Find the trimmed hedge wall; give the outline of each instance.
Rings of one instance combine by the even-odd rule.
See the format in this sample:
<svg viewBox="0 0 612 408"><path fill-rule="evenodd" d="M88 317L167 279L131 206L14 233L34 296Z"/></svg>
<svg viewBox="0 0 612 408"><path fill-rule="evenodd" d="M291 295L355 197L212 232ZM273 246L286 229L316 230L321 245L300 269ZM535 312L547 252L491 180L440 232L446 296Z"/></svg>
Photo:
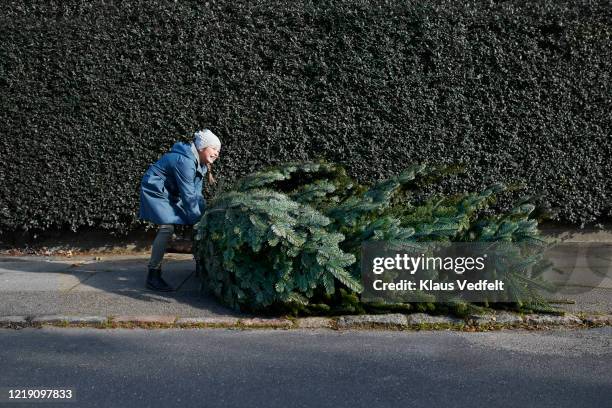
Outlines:
<svg viewBox="0 0 612 408"><path fill-rule="evenodd" d="M581 224L603 220L611 215L612 136L612 8L608 1L304 1L207 1L117 0L73 2L44 0L1 2L0 11L0 232L92 227L123 231L137 227L139 181L147 166L179 139L200 128L210 127L225 143L214 173L224 183L265 166L292 160L323 158L341 163L361 182L373 181L394 174L411 162L464 163L468 173L436 188L459 191L474 190L496 181L525 183L527 193L541 193L541 205L559 208L558 220Z"/></svg>

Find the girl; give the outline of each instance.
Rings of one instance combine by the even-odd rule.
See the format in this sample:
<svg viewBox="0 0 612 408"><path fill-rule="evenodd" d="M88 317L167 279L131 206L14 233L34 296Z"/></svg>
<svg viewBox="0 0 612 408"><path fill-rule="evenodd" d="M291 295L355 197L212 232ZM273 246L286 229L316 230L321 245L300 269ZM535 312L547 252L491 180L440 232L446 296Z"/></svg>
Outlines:
<svg viewBox="0 0 612 408"><path fill-rule="evenodd" d="M148 168L141 182L140 205L139 215L141 219L147 220L159 225L159 229L152 246L152 251L148 266L148 275L146 281L146 287L153 290L166 292L174 290L161 278L161 263L169 240L174 232L174 225L192 225L198 222L206 207L206 201L202 194L203 178L207 173L207 182L211 184L215 183L212 173L212 164L219 157L221 145L220 140L208 128L195 133L192 143L176 142L171 150Z"/></svg>

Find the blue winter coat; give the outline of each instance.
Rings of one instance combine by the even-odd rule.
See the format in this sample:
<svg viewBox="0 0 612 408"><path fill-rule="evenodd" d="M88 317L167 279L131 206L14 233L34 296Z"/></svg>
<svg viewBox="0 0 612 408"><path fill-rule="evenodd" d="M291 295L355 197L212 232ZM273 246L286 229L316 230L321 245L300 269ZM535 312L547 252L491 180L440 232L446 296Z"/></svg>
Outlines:
<svg viewBox="0 0 612 408"><path fill-rule="evenodd" d="M141 184L139 218L158 224L177 224L192 225L198 222L207 204L202 193L203 180L207 170L205 165L199 167L198 162L190 143L176 142L169 153L164 154L159 160L150 166L143 177Z"/></svg>

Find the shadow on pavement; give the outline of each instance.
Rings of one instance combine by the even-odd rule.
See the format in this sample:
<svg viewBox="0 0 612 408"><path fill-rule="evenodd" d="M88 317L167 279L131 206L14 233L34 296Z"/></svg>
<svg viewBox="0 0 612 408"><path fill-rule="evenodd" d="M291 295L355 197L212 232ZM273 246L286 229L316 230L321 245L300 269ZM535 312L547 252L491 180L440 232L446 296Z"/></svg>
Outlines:
<svg viewBox="0 0 612 408"><path fill-rule="evenodd" d="M155 314L189 316L238 315L233 311L223 306L209 293L200 293L200 284L195 275L195 262L191 255L167 254L162 265L163 277L172 287L177 288L175 292L155 292L145 288L148 255L130 256L86 257L63 258L53 257L0 257L0 315L36 315L57 314L106 315Z"/></svg>

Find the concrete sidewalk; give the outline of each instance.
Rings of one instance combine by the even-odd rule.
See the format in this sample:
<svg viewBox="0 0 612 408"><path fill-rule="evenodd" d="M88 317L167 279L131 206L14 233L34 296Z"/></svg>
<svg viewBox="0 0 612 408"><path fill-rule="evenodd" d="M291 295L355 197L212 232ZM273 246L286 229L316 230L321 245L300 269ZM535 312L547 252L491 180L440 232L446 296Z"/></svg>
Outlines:
<svg viewBox="0 0 612 408"><path fill-rule="evenodd" d="M143 253L139 255L78 256L70 257L14 256L0 256L0 316L45 316L49 315L112 316L145 316L149 315L191 317L247 317L223 306L209 294L200 294L198 281L195 275L195 262L190 254L167 254L164 260L163 277L178 291L167 293L154 292L145 288L146 268L149 254ZM597 247L590 246L588 259L577 255L582 249L576 246L558 247L553 255L560 270L570 271L561 273L554 271L546 277L548 281L562 280L567 286L563 292L555 295L561 302L553 305L572 313L593 313L612 314L612 244L604 243Z"/></svg>
<svg viewBox="0 0 612 408"><path fill-rule="evenodd" d="M164 259L163 278L178 291L167 293L154 292L145 288L148 254L125 256L86 256L64 257L10 256L0 257L0 316L66 315L88 315L99 316L122 315L171 315L189 317L238 316L235 312L221 305L210 295L199 296L199 283L195 276L195 263L191 255L167 254Z"/></svg>

